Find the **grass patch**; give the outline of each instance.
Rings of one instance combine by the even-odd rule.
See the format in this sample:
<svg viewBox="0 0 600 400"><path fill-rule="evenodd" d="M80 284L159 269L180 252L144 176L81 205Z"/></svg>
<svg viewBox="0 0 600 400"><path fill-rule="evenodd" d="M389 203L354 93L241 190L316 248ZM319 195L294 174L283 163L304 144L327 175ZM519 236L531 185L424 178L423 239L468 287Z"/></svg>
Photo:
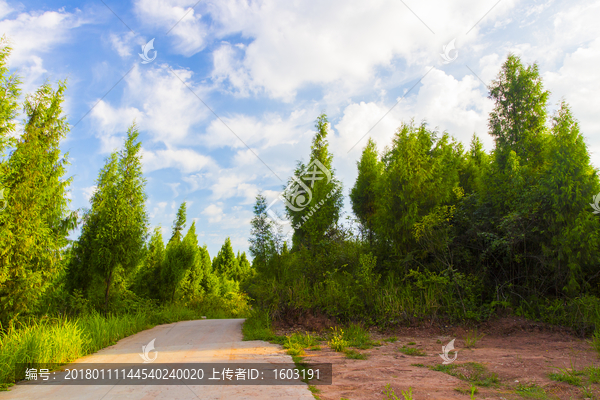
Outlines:
<svg viewBox="0 0 600 400"><path fill-rule="evenodd" d="M344 332L342 328L333 327L331 337L328 343L333 350L337 352L341 352L345 351L349 344L347 340L344 339Z"/></svg>
<svg viewBox="0 0 600 400"><path fill-rule="evenodd" d="M473 329L475 330L471 330L467 331L467 334L464 340L465 342L465 347L467 348L471 348L475 347L478 341L483 338L484 334L478 335L477 329Z"/></svg>
<svg viewBox="0 0 600 400"><path fill-rule="evenodd" d="M391 336L393 337L385 338L382 340L385 342L393 343L397 341L398 341L398 340L397 336Z"/></svg>
<svg viewBox="0 0 600 400"><path fill-rule="evenodd" d="M574 386L582 386L582 378L571 371L561 370L561 372L555 373L551 373L548 375L551 380L556 381L564 382Z"/></svg>
<svg viewBox="0 0 600 400"><path fill-rule="evenodd" d="M346 358L352 359L356 359L365 360L368 358L368 355L357 351L352 349L347 349L345 352Z"/></svg>
<svg viewBox="0 0 600 400"><path fill-rule="evenodd" d="M408 343L406 344L408 345L416 345L416 342L412 341Z"/></svg>
<svg viewBox="0 0 600 400"><path fill-rule="evenodd" d="M467 362L469 363L451 364L446 364L448 365L441 364L429 367L432 370L445 373L478 386L486 387L498 385L500 382L496 374L488 372L486 367L481 364L473 362Z"/></svg>
<svg viewBox="0 0 600 400"><path fill-rule="evenodd" d="M530 384L521 384L517 385L516 389L516 393L521 396L524 397L536 399L549 399L544 389L540 387L533 383Z"/></svg>
<svg viewBox="0 0 600 400"><path fill-rule="evenodd" d="M600 328L597 328L594 332L590 341L591 342L589 342L593 349L600 355Z"/></svg>
<svg viewBox="0 0 600 400"><path fill-rule="evenodd" d="M350 324L344 331L343 337L348 343L350 347L354 347L360 349L368 349L373 347L374 343L371 339L370 335L366 329L362 325L356 324Z"/></svg>
<svg viewBox="0 0 600 400"><path fill-rule="evenodd" d="M589 383L592 384L600 383L600 367L586 367L583 372L588 378L589 379Z"/></svg>
<svg viewBox="0 0 600 400"><path fill-rule="evenodd" d="M409 348L405 346L402 347L397 350L399 351L406 355L417 356L426 356L426 354L423 350L416 348Z"/></svg>
<svg viewBox="0 0 600 400"><path fill-rule="evenodd" d="M409 365L417 367L419 367L423 368L427 366L421 363L414 363Z"/></svg>
<svg viewBox="0 0 600 400"><path fill-rule="evenodd" d="M93 313L76 318L61 317L57 318L45 318L12 324L0 333L0 387L6 388L15 382L24 379L24 368L17 372L15 368L17 363L22 363L26 365L35 363L39 368L51 364L65 364L85 355L90 354L115 343L121 339L156 325L194 319L199 319L201 315L207 315L206 310L194 310L179 306L168 306L130 314L112 315L104 316L98 313Z"/></svg>

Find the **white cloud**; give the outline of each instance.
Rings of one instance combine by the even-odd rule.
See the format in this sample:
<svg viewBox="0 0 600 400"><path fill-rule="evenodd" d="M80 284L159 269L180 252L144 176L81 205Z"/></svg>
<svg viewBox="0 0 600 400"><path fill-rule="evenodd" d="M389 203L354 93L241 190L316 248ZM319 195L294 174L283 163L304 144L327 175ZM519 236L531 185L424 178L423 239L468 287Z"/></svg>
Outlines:
<svg viewBox="0 0 600 400"><path fill-rule="evenodd" d="M230 43L225 43L213 54L215 66L213 78L221 82L228 76L230 85L237 88L242 94L262 88L271 96L289 101L293 99L298 89L307 84L347 86L368 84L378 67L389 68L399 56L404 58L408 65L436 60L441 46L457 36L464 44L474 40L482 25L493 22L513 6L513 1L502 2L469 36L465 36L466 30L488 11L489 5L474 1L440 2L434 5L411 4L411 8L436 34L432 33L403 3L393 0L380 0L367 3L359 1L331 1L324 4L268 1L252 3L230 0L213 4L210 15L222 25L221 37L238 33L253 39L247 46L234 49Z"/></svg>
<svg viewBox="0 0 600 400"><path fill-rule="evenodd" d="M155 151L144 150L142 156L145 173L161 169L174 167L185 173L197 172L205 168L205 167L214 165L216 163L211 158L198 153L196 151L189 149L168 149Z"/></svg>
<svg viewBox="0 0 600 400"><path fill-rule="evenodd" d="M86 187L81 189L84 197L85 198L87 203L89 203L91 199L92 195L93 195L97 188L97 186L93 185L95 186Z"/></svg>
<svg viewBox="0 0 600 400"><path fill-rule="evenodd" d="M131 32L125 32L127 33L120 34L110 33L109 38L111 45L116 52L123 58L131 55L132 53L133 42L135 37L135 34Z"/></svg>
<svg viewBox="0 0 600 400"><path fill-rule="evenodd" d="M224 215L222 207L222 203L219 203L215 204L211 204L202 211L202 214L208 217L209 223L213 223L220 222L222 219Z"/></svg>
<svg viewBox="0 0 600 400"><path fill-rule="evenodd" d="M206 44L207 27L201 20L202 16L192 7L197 4L197 0L137 0L134 7L136 14L141 21L146 24L161 28L166 33L173 38L172 42L174 46L175 51L186 56L190 56L203 49Z"/></svg>

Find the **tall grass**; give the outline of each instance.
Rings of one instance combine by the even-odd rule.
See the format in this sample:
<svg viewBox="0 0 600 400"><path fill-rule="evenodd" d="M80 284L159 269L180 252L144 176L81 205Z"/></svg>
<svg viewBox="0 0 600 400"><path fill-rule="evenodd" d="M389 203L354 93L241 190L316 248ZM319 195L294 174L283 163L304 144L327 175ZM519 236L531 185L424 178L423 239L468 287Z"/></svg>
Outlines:
<svg viewBox="0 0 600 400"><path fill-rule="evenodd" d="M232 317L244 316L246 311L246 303L216 305L211 303L195 309L174 305L126 314L104 316L98 313L93 313L77 318L67 318L67 317L35 319L10 325L7 329L0 331L0 384L5 386L24 378L22 371L17 371L16 363L33 364L63 364L116 343L120 339L156 325L185 320L197 319L204 315L210 318L219 317ZM211 304L215 309L210 309Z"/></svg>

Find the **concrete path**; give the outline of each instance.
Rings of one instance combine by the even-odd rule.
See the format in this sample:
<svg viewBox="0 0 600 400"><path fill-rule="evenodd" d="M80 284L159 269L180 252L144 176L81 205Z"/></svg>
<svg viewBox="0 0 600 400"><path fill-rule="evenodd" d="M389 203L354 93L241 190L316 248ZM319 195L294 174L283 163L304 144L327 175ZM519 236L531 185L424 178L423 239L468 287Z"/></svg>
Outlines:
<svg viewBox="0 0 600 400"><path fill-rule="evenodd" d="M153 338L157 356L156 363L192 363L245 362L293 363L292 359L278 346L262 341L242 341L241 326L244 319L212 320L202 320L186 321L154 327L123 339L116 344L91 355L79 359L74 363L141 363L142 346L147 345ZM303 399L310 400L314 399L306 384L278 386L272 385L236 385L200 385L196 386L136 385L33 385L25 383L13 386L9 392L0 392L0 400L9 399L54 399L58 400L73 399L107 400L116 399L259 399ZM153 364L142 364L149 367Z"/></svg>

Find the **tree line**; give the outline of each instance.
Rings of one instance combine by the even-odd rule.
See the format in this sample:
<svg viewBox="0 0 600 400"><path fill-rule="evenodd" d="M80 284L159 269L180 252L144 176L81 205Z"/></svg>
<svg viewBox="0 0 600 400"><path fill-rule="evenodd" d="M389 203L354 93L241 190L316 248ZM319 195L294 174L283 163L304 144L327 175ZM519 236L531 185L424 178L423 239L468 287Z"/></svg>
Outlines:
<svg viewBox="0 0 600 400"><path fill-rule="evenodd" d="M320 207L299 209L291 202L286 202L286 214L294 227L300 218L310 216L293 234L292 243L283 243L276 224L268 217L266 199L259 194L255 205L250 242L259 282L249 288L251 294L277 314L296 309L324 312L337 317L382 321L411 318L420 315L452 315L458 318L482 318L500 307L514 308L525 315L538 316L552 304L562 307L570 301L588 296L596 305L600 289L600 221L589 204L595 194L600 192L598 170L592 166L584 137L567 103L563 100L551 116L548 112L549 91L545 90L536 64L525 66L517 56L509 55L489 88L489 98L495 103L488 119L488 131L496 144L491 152L486 152L478 136L474 135L467 149L447 132L430 129L426 123L405 122L399 127L388 144L382 149L370 138L357 164L358 177L348 192L353 212L351 225L341 223L343 193L335 175L327 142L327 117L318 117L309 160L317 160L331 172L331 180L314 181L311 204L320 203ZM305 165L299 164L295 176L302 172ZM268 282L269 291L261 289Z"/></svg>
<svg viewBox="0 0 600 400"><path fill-rule="evenodd" d="M171 303L195 305L207 298L222 298L239 293L239 282L252 274L252 267L244 252L235 254L228 237L215 259L211 260L206 246L199 246L194 221L184 235L186 224L186 202L181 203L172 228L172 234L165 246L160 226L151 233L146 206L145 179L142 172L141 144L135 123L129 128L122 148L109 155L99 173L89 210L69 210L69 186L73 179L65 176L69 156L60 152L60 143L70 130L62 109L67 82L60 81L55 89L48 82L31 94L27 94L23 102L23 130L19 132L16 126L21 92L19 76L9 73L7 65L11 49L4 37L0 43L0 184L2 208L0 212L0 323L2 327L22 316L61 313L73 314L95 310L107 313ZM79 238L72 242L67 235L80 225L81 231Z"/></svg>

